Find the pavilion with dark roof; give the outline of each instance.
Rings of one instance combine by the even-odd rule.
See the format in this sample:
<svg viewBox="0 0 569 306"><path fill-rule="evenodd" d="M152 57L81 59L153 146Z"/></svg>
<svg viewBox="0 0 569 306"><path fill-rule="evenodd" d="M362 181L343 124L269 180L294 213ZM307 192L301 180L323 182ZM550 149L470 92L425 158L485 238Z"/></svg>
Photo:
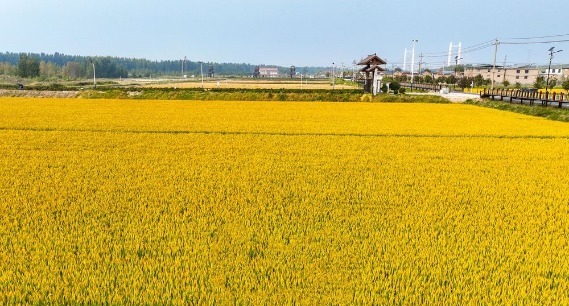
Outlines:
<svg viewBox="0 0 569 306"><path fill-rule="evenodd" d="M364 66L359 71L364 74L359 77L363 84L364 90L366 92L377 94L381 86L380 81L380 72L385 70L380 66L388 63L380 58L374 53L374 54L368 56L357 64L359 66Z"/></svg>

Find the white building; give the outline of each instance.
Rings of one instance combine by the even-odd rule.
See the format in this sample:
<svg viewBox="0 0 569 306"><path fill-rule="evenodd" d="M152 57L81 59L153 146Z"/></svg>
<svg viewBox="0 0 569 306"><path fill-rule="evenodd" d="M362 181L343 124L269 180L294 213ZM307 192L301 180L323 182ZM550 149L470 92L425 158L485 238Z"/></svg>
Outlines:
<svg viewBox="0 0 569 306"><path fill-rule="evenodd" d="M267 77L274 78L279 76L278 68L268 67L260 67L259 69L259 73L260 77Z"/></svg>

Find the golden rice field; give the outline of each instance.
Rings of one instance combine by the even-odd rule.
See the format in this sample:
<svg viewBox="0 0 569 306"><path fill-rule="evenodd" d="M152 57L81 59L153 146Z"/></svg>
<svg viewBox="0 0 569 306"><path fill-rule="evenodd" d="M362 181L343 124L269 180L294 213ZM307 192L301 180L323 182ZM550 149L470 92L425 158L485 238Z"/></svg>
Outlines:
<svg viewBox="0 0 569 306"><path fill-rule="evenodd" d="M569 124L467 105L451 104L302 103L156 101L0 98L0 304L239 304L262 305L430 304L441 305L480 304L569 304Z"/></svg>

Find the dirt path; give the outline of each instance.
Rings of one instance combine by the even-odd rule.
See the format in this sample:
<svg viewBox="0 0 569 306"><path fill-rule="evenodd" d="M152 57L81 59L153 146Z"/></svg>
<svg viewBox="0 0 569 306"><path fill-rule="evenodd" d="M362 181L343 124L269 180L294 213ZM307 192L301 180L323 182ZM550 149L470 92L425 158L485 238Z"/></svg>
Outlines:
<svg viewBox="0 0 569 306"><path fill-rule="evenodd" d="M53 98L74 98L78 97L79 93L78 91L49 91L27 90L8 90L0 89L0 97L30 97Z"/></svg>

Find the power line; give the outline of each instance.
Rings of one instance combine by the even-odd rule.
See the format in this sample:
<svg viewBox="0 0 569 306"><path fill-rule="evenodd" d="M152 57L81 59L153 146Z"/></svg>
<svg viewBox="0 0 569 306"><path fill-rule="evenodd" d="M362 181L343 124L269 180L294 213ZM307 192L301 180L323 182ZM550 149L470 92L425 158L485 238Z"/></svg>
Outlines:
<svg viewBox="0 0 569 306"><path fill-rule="evenodd" d="M516 45L535 44L539 44L554 43L565 42L569 42L569 39L564 39L566 40L556 40L546 41L528 42L504 42L502 41L499 43L503 44Z"/></svg>
<svg viewBox="0 0 569 306"><path fill-rule="evenodd" d="M467 54L479 51L493 46L494 45L493 41L487 41L481 43L464 48L461 50L461 54ZM446 52L429 53L425 53L424 57L429 58L443 58L448 56L448 51L444 51Z"/></svg>
<svg viewBox="0 0 569 306"><path fill-rule="evenodd" d="M461 53L464 54L466 54L476 52L493 46L495 44L491 43L493 44L489 44L475 48L466 50L464 48ZM448 51L446 54L436 55L425 55L424 57L434 58L441 57L447 57L448 55Z"/></svg>
<svg viewBox="0 0 569 306"><path fill-rule="evenodd" d="M503 38L505 39L518 40L522 40L539 39L545 38L558 37L569 36L569 34L560 34L556 35L541 36L531 37L526 37L508 38Z"/></svg>
<svg viewBox="0 0 569 306"><path fill-rule="evenodd" d="M468 51L471 49L477 49L485 45L490 46L492 46L494 41L492 40L488 41L487 41L477 44L467 47L462 48L463 53ZM441 56L446 56L448 55L448 51L444 51L440 52L430 52L422 53L426 56L425 57L429 56L431 57L440 55Z"/></svg>

